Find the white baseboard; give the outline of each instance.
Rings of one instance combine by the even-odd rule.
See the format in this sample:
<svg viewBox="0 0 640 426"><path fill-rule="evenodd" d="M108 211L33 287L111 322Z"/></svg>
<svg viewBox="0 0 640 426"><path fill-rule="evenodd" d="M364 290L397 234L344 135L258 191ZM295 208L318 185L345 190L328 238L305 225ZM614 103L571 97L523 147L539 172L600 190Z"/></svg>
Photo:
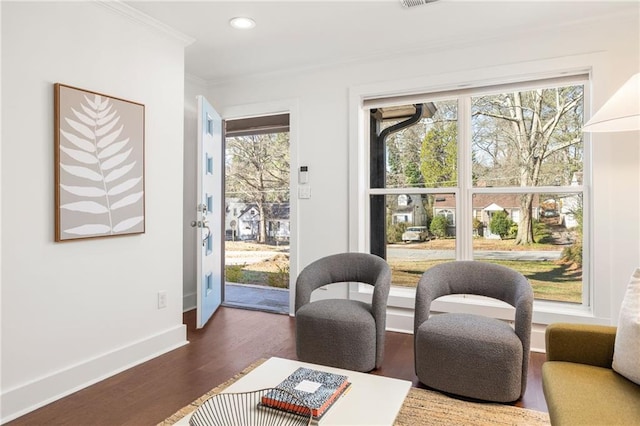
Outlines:
<svg viewBox="0 0 640 426"><path fill-rule="evenodd" d="M387 318L386 329L389 331L404 333L413 334L414 321L413 310L407 310L399 308L393 308L389 307L387 311ZM545 353L545 333L546 325L542 324L533 324L531 334L531 351Z"/></svg>
<svg viewBox="0 0 640 426"><path fill-rule="evenodd" d="M390 331L404 333L413 334L414 320L413 310L398 308L388 307L387 310L386 331Z"/></svg>
<svg viewBox="0 0 640 426"><path fill-rule="evenodd" d="M535 324L535 322L532 326L531 335L531 342L530 347L532 352L546 353L545 332L547 325L545 324Z"/></svg>
<svg viewBox="0 0 640 426"><path fill-rule="evenodd" d="M183 312L187 312L191 310L196 309L197 301L197 295L194 291L194 293L190 293L186 294L183 295Z"/></svg>
<svg viewBox="0 0 640 426"><path fill-rule="evenodd" d="M185 325L180 325L170 329L85 361L11 389L2 391L0 405L2 409L0 423L4 424L34 410L68 395L151 359L187 344Z"/></svg>

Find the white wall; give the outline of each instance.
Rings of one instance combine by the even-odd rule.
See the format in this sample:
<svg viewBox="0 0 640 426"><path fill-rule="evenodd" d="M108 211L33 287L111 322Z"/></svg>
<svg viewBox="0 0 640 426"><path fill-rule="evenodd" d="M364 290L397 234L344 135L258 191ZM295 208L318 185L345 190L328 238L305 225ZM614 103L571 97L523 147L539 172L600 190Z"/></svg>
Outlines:
<svg viewBox="0 0 640 426"><path fill-rule="evenodd" d="M3 422L103 378L186 343L186 331L182 321L182 237L184 53L184 40L123 16L106 5L94 2L34 3L2 2L2 177L1 186L2 300L2 418ZM145 176L146 234L62 243L54 243L54 200L53 83L58 82L142 103L146 105ZM157 293L166 290L169 307L157 310Z"/></svg>
<svg viewBox="0 0 640 426"><path fill-rule="evenodd" d="M349 175L355 164L349 159L350 147L357 142L348 122L355 112L349 102L349 91L395 87L399 90L433 87L436 83L445 88L498 78L517 78L531 73L561 72L579 65L593 68L592 106L596 109L629 77L639 70L639 24L637 16L620 16L555 31L535 32L517 39L508 37L474 41L467 44L369 62L361 62L293 73L283 73L213 84L209 88L209 97L223 113L231 108L278 99L296 99L299 106L299 120L297 149L298 163L291 164L294 171L299 165L308 165L310 169L311 200L299 200L299 258L301 267L324 255L353 249L348 236L359 223L355 202L349 191ZM559 314L549 307L538 309L535 345L544 346L540 339L546 323L558 320L616 323L621 299L632 272L640 263L639 194L640 158L638 133L594 135L593 159L592 278L595 304L587 312L580 310ZM392 313L389 324L398 329L411 330L411 309L398 309ZM335 291L337 295L344 296L346 291Z"/></svg>

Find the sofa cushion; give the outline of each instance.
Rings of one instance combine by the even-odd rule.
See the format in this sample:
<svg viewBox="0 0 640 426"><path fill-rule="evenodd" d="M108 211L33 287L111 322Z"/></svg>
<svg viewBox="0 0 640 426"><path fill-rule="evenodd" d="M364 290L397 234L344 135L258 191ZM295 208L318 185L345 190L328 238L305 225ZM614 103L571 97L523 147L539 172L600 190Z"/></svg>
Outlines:
<svg viewBox="0 0 640 426"><path fill-rule="evenodd" d="M636 424L640 418L640 387L611 369L562 361L550 361L543 364L542 370L544 395L548 406L551 423L555 426L570 425L627 425Z"/></svg>
<svg viewBox="0 0 640 426"><path fill-rule="evenodd" d="M637 268L632 276L624 297L621 307L614 348L612 368L619 373L635 383L640 385L640 268Z"/></svg>

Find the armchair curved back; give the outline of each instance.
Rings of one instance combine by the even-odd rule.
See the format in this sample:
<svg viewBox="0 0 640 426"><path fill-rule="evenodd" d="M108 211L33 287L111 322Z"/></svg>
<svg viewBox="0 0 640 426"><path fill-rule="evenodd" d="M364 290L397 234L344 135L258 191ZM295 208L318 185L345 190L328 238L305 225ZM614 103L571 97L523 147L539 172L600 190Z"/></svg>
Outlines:
<svg viewBox="0 0 640 426"><path fill-rule="evenodd" d="M428 320L432 302L439 297L452 294L467 294L485 296L500 300L509 304L515 308L514 329L523 346L523 390L526 383L526 372L528 368L533 307L533 290L528 280L519 272L501 265L478 261L454 261L437 265L427 270L419 280L416 293L416 307L414 319L414 336L422 323Z"/></svg>
<svg viewBox="0 0 640 426"><path fill-rule="evenodd" d="M391 271L387 262L378 256L367 253L340 253L321 258L313 262L303 269L299 275L296 282L295 312L310 302L312 292L318 288L328 284L353 282L367 284L373 286L373 292L371 306L371 313L375 321L376 335L376 365L379 366L383 356L386 326L386 311L391 282Z"/></svg>
<svg viewBox="0 0 640 426"><path fill-rule="evenodd" d="M376 255L365 253L340 253L321 258L313 262L303 269L296 280L296 292L295 311L304 305L310 302L312 292L318 288L328 284L347 282L354 282L372 285L374 289L372 303L373 308L383 303L385 310L391 282L391 271L386 261Z"/></svg>

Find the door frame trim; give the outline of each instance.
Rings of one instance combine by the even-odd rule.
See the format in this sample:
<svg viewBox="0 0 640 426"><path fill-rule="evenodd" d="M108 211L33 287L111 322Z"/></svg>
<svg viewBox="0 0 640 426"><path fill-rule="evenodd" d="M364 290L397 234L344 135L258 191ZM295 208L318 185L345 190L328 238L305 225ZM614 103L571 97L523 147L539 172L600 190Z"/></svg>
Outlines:
<svg viewBox="0 0 640 426"><path fill-rule="evenodd" d="M300 227L298 203L298 197L293 195L298 193L297 169L300 163L298 156L298 137L299 103L297 99L291 98L276 101L233 106L222 108L220 112L223 120L239 119L254 116L259 116L289 113L290 174L290 246L289 297L289 315L294 317L295 297L295 284L299 269L299 239Z"/></svg>

